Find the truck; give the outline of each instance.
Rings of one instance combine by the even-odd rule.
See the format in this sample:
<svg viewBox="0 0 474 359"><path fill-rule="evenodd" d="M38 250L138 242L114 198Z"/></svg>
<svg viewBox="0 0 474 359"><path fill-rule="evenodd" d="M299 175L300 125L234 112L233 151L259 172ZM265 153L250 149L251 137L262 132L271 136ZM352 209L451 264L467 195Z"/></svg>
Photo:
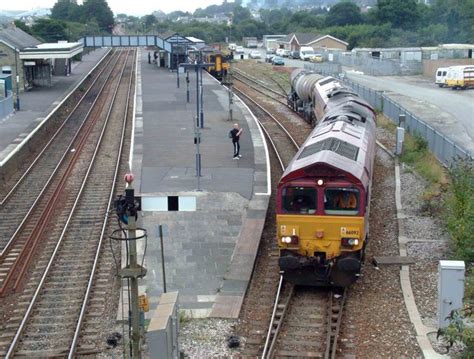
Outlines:
<svg viewBox="0 0 474 359"><path fill-rule="evenodd" d="M308 61L312 59L315 55L314 49L312 47L308 46L302 46L300 49L300 59L304 61Z"/></svg>
<svg viewBox="0 0 474 359"><path fill-rule="evenodd" d="M229 43L228 47L230 51L235 51L237 47L237 44L235 43Z"/></svg>
<svg viewBox="0 0 474 359"><path fill-rule="evenodd" d="M466 65L464 66L453 66L448 69L446 77L446 83L447 87L454 89L465 89L469 87L474 87L474 65Z"/></svg>

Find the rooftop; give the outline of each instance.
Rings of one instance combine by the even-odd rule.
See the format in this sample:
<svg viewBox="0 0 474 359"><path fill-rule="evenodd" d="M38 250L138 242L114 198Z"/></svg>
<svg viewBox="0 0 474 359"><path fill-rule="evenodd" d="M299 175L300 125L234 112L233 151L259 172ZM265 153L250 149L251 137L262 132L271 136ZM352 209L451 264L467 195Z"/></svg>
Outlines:
<svg viewBox="0 0 474 359"><path fill-rule="evenodd" d="M40 44L41 42L32 36L25 32L19 28L13 26L7 28L0 31L0 40L7 44L9 46L13 48L23 49L27 47L32 47Z"/></svg>

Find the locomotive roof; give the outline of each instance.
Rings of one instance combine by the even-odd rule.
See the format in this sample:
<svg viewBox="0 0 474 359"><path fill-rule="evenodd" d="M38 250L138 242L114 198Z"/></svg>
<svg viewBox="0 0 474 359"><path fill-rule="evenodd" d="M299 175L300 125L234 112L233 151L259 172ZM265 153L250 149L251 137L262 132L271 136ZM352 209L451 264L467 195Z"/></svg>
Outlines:
<svg viewBox="0 0 474 359"><path fill-rule="evenodd" d="M282 177L282 182L298 177L301 171L315 173L316 176L318 171L311 171L317 168L328 168L339 173L343 173L360 182L367 187L372 171L371 157L375 140L375 118L370 111L365 107L366 113L359 113L362 105L347 103L342 107L328 114L322 122L317 125L286 169ZM336 119L337 115L344 115L348 117L344 120Z"/></svg>

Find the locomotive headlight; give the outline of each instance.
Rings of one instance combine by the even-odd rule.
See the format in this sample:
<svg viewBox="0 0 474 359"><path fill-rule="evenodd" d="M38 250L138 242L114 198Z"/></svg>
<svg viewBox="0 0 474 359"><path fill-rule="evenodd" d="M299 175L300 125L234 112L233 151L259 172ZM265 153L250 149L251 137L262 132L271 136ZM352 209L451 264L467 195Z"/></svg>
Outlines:
<svg viewBox="0 0 474 359"><path fill-rule="evenodd" d="M317 185L320 186L322 186L324 182L322 179L318 179L317 181Z"/></svg>
<svg viewBox="0 0 474 359"><path fill-rule="evenodd" d="M355 238L342 238L342 245L345 246L357 246L359 243L359 239Z"/></svg>
<svg viewBox="0 0 474 359"><path fill-rule="evenodd" d="M287 236L283 237L281 238L283 239L281 239L283 243L287 243L287 244L291 243L291 237Z"/></svg>

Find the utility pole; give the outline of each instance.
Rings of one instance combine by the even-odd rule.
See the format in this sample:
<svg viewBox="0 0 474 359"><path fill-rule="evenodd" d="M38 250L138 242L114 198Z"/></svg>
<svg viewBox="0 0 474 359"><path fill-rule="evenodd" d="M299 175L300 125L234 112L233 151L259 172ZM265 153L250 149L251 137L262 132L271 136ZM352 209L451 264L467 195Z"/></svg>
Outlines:
<svg viewBox="0 0 474 359"><path fill-rule="evenodd" d="M15 66L16 84L16 110L19 111L20 109L19 89L19 82L20 78L18 70L17 50L16 46L14 50L15 52Z"/></svg>
<svg viewBox="0 0 474 359"><path fill-rule="evenodd" d="M130 285L130 295L131 301L130 306L131 318L128 318L132 328L132 334L130 339L132 346L132 358L137 359L141 358L141 346L140 341L141 337L140 322L140 313L138 293L138 279L143 278L146 274L146 269L138 264L137 255L137 245L136 241L144 236L137 237L136 217L138 212L139 207L134 194L134 189L132 185L134 175L128 172L124 177L128 185L125 191L125 198L117 200L117 208L120 208L119 218L126 219L127 231L126 245L128 245L128 265L121 269L120 273L121 277L129 279Z"/></svg>

